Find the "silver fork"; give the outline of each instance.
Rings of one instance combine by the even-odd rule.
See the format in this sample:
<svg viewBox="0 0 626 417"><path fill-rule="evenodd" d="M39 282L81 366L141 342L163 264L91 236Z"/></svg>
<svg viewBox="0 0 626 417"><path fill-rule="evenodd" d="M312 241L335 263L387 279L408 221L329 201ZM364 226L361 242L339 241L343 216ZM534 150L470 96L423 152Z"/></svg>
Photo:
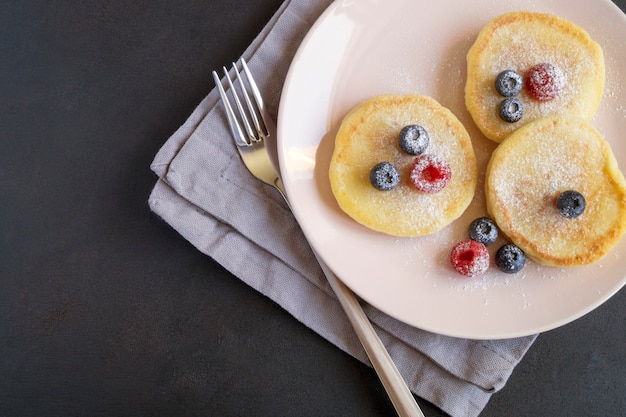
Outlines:
<svg viewBox="0 0 626 417"><path fill-rule="evenodd" d="M238 86L232 80L226 67L222 69L234 103L235 111L218 75L214 70L212 74L221 97L236 146L245 165L256 178L276 188L289 205L283 186L266 145L265 139L276 135L275 123L268 113L258 88L244 59L242 57L241 64L247 83L235 64L232 64ZM336 276L313 249L319 264L345 312L395 408L400 417L424 417L413 396L363 310L357 298Z"/></svg>

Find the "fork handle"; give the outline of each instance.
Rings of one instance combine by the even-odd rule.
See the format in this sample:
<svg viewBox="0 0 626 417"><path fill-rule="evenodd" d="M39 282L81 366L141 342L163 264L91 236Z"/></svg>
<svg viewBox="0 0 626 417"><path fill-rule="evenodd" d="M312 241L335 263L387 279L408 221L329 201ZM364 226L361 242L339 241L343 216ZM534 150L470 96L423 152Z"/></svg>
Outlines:
<svg viewBox="0 0 626 417"><path fill-rule="evenodd" d="M347 286L340 281L313 249L315 256L355 331L362 345L397 412L400 417L424 417L417 403L382 342L375 331L355 295Z"/></svg>
<svg viewBox="0 0 626 417"><path fill-rule="evenodd" d="M312 247L311 248L322 270L348 318L368 357L391 401L399 417L425 417L386 349L365 313L355 294L335 275ZM280 192L286 203L290 205L281 179L278 175L274 181L274 187Z"/></svg>

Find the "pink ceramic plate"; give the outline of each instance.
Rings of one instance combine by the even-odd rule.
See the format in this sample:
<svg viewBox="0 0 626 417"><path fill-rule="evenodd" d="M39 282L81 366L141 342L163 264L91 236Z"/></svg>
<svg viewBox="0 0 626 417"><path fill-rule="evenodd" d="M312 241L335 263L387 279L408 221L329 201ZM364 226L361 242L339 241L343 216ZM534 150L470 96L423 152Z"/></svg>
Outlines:
<svg viewBox="0 0 626 417"><path fill-rule="evenodd" d="M621 45L626 37L626 16L609 0L594 1L592 9L586 0L528 0L468 2L464 0L440 0L432 2L418 2L411 0L340 0L332 4L315 24L301 46L292 64L284 87L278 123L280 164L284 182L296 217L312 245L346 285L365 300L390 315L413 326L447 335L477 339L518 337L548 330L572 321L597 307L620 289L626 283L626 238L597 264L565 270L528 263L522 272L514 275L503 274L493 267L481 278L464 278L452 270L447 260L452 244L467 237L467 227L474 218L486 214L482 178L473 203L462 217L438 233L422 238L396 238L372 231L354 222L340 210L331 192L327 174L335 133L342 118L355 104L373 95L415 93L431 96L454 112L471 134L482 173L495 144L481 136L464 106L463 91L466 73L466 54L482 26L493 17L511 10L527 10L553 13L581 25L604 48L607 83L601 106L593 122L611 144L622 170L626 168L626 55Z"/></svg>

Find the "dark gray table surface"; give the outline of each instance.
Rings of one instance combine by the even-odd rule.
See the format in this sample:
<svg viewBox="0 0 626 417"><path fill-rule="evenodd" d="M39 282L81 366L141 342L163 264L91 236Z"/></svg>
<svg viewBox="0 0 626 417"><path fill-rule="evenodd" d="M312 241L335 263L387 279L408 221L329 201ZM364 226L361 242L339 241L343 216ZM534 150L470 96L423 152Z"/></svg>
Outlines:
<svg viewBox="0 0 626 417"><path fill-rule="evenodd" d="M148 209L147 199L156 178L148 168L155 153L213 86L209 71L236 59L281 4L281 0L224 0L181 2L151 1L23 1L3 2L0 15L0 416L394 416L394 411L373 370L345 354L302 325L268 299L248 287L190 245ZM481 416L626 416L626 291L621 291L598 309L576 321L541 335L502 391L495 395ZM427 417L444 415L438 409L420 400Z"/></svg>

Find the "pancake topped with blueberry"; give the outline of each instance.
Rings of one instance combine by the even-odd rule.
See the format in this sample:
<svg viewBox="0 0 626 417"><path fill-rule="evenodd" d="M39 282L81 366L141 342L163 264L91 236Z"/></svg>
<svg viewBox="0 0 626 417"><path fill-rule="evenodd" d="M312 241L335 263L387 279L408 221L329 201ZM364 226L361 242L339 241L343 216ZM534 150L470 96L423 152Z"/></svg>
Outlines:
<svg viewBox="0 0 626 417"><path fill-rule="evenodd" d="M523 250L528 257L541 264L562 267L578 266L594 262L602 258L620 241L626 230L626 182L608 143L590 123L580 118L554 116L536 120L517 130L500 143L493 153L486 171L486 200L489 213L500 229L509 239Z"/></svg>
<svg viewBox="0 0 626 417"><path fill-rule="evenodd" d="M603 52L600 46L580 27L564 19L548 14L525 12L512 12L497 17L485 25L467 54L467 79L465 87L465 104L475 123L486 137L498 143L515 130L528 123L540 118L560 114L591 120L600 104L605 82L605 69Z"/></svg>
<svg viewBox="0 0 626 417"><path fill-rule="evenodd" d="M366 100L357 106L343 119L335 139L335 146L330 165L329 174L332 191L341 209L359 223L371 229L395 236L414 237L435 233L460 216L470 204L475 192L477 180L477 163L469 134L459 120L447 109L430 97L418 95L383 95Z"/></svg>

